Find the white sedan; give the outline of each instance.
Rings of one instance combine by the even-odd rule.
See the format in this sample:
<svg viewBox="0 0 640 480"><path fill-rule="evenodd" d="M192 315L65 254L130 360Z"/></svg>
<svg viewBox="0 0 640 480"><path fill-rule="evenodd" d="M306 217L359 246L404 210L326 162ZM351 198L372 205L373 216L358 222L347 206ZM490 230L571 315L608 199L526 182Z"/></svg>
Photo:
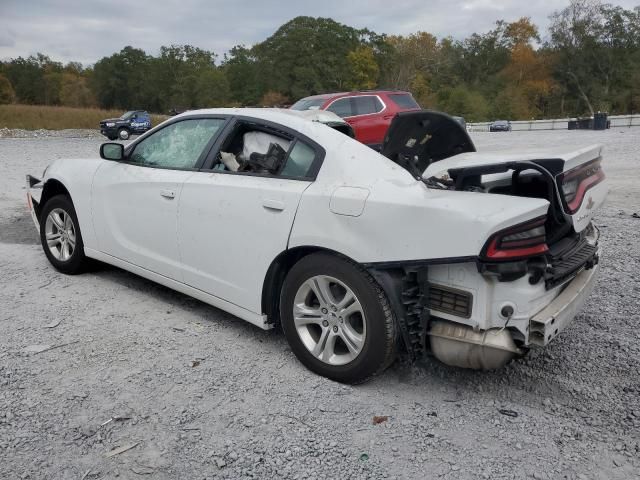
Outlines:
<svg viewBox="0 0 640 480"><path fill-rule="evenodd" d="M56 160L45 171L41 180L28 175L28 201L46 255L53 266L67 275L84 271L90 258L109 263L209 303L266 330L280 325L294 353L309 369L338 381L360 382L384 370L400 351L413 358L430 353L447 364L471 368L498 368L535 345L544 346L563 330L580 309L595 282L599 255L598 232L590 220L607 195L599 147L533 152L478 153L465 130L450 116L430 111L400 113L392 122L381 154L345 135L339 119L310 119L290 111L266 109L215 109L186 112L165 122L129 144L107 143L100 147L100 158Z"/></svg>

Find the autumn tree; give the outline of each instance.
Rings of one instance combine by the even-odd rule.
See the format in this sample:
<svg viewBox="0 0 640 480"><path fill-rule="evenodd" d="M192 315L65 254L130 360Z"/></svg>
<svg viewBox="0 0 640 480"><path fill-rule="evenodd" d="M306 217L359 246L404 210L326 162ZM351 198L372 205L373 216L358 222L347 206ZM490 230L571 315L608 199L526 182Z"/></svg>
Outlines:
<svg viewBox="0 0 640 480"><path fill-rule="evenodd" d="M15 99L15 93L12 86L10 81L3 75L0 74L0 104L7 104L12 103Z"/></svg>
<svg viewBox="0 0 640 480"><path fill-rule="evenodd" d="M95 98L89 87L88 82L84 76L73 73L61 73L60 82L60 90L59 94L60 104L73 107L88 107L96 105Z"/></svg>
<svg viewBox="0 0 640 480"><path fill-rule="evenodd" d="M387 54L392 58L385 63L385 69L383 77L383 83L386 87L407 90L415 80L419 73L426 82L439 63L438 54L439 48L437 38L428 32L419 32L407 36L390 36L386 40L390 47Z"/></svg>
<svg viewBox="0 0 640 480"><path fill-rule="evenodd" d="M269 91L264 94L259 103L260 106L265 107L282 107L289 103L289 99L284 95L279 92Z"/></svg>
<svg viewBox="0 0 640 480"><path fill-rule="evenodd" d="M534 118L542 116L544 112L545 100L554 88L554 83L551 70L545 60L533 47L532 42L540 39L537 28L526 16L514 22L507 24L505 28L505 39L510 50L509 61L500 74L501 78L505 81L505 86L497 95L494 102L494 116L502 118Z"/></svg>

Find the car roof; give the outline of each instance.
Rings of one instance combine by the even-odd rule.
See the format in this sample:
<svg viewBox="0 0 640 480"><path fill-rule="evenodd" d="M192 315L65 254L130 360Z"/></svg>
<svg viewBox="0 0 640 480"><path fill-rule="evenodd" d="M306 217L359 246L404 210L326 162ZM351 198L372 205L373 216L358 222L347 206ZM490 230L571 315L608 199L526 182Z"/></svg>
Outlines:
<svg viewBox="0 0 640 480"><path fill-rule="evenodd" d="M349 96L362 96L366 95L389 94L410 94L410 92L399 90L359 90L357 91L328 93L315 95L304 97L301 99L327 99L325 100Z"/></svg>
<svg viewBox="0 0 640 480"><path fill-rule="evenodd" d="M274 108L213 108L207 109L191 110L175 116L170 119L187 118L192 116L207 115L244 116L262 120L274 122L297 131L306 135L313 135L313 131L321 124L315 120L312 116L306 115L286 109Z"/></svg>

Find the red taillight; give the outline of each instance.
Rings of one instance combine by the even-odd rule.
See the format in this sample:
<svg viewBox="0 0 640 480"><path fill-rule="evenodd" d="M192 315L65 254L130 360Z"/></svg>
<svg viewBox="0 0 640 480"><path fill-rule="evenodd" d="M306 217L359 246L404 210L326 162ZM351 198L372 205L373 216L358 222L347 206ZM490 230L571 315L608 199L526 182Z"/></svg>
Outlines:
<svg viewBox="0 0 640 480"><path fill-rule="evenodd" d="M588 190L602 181L605 177L604 173L601 167L601 160L599 158L561 174L557 178L558 185L562 194L564 207L567 213L572 214L576 213L579 209Z"/></svg>
<svg viewBox="0 0 640 480"><path fill-rule="evenodd" d="M488 241L483 249L482 258L489 260L511 260L533 256L542 254L548 251L548 247L546 243L546 233L545 229L546 215L533 220L502 230L494 234Z"/></svg>

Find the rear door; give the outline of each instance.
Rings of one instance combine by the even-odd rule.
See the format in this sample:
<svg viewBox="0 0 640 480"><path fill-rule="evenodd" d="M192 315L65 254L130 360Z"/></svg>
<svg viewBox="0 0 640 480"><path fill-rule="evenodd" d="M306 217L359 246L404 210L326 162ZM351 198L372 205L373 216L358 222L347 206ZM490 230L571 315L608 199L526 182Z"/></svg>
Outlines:
<svg viewBox="0 0 640 480"><path fill-rule="evenodd" d="M272 261L287 248L289 236L301 196L313 180L324 155L324 150L318 145L294 132L285 140L290 141L285 168L278 174L227 171L217 160L219 151L225 151L229 143L234 143L243 122L239 122L214 149L209 161L210 170L193 173L183 186L180 202L178 233L185 283L256 313L261 313L261 293L267 271ZM277 133L285 131L285 127L278 127ZM251 125L260 125L258 121L252 120Z"/></svg>
<svg viewBox="0 0 640 480"><path fill-rule="evenodd" d="M351 123L355 130L356 136L361 142L371 146L381 147L385 135L391 121L392 115L388 118L385 117L386 106L377 95L364 95L352 97L355 116L346 119Z"/></svg>
<svg viewBox="0 0 640 480"><path fill-rule="evenodd" d="M126 162L104 162L94 177L92 188L92 205L94 226L98 240L98 248L104 253L170 278L181 280L177 239L177 212L183 183L201 164L209 147L227 120L220 118L181 119L166 126L138 142L130 149Z"/></svg>

